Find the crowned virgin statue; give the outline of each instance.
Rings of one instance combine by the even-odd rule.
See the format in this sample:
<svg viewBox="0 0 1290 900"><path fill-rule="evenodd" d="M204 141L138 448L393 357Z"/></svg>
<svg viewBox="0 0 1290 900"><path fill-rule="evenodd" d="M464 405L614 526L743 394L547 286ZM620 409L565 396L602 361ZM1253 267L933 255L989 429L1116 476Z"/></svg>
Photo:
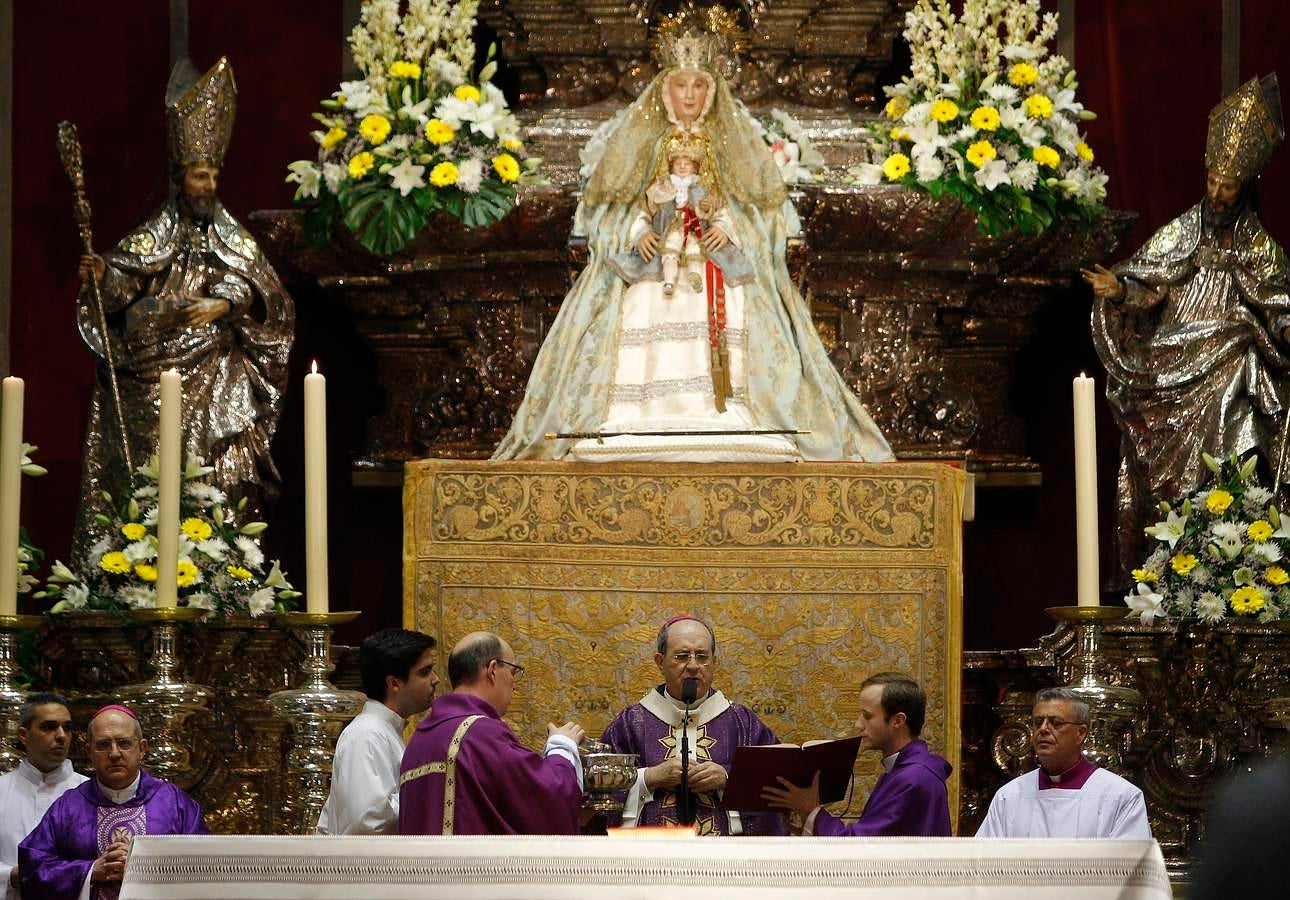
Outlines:
<svg viewBox="0 0 1290 900"><path fill-rule="evenodd" d="M701 461L891 460L892 451L866 410L833 367L814 328L807 304L792 284L787 266L786 187L749 111L733 98L723 73L738 51L742 36L727 12L715 9L683 11L659 24L655 50L662 71L611 126L603 154L588 178L575 218L575 234L587 236L590 259L567 296L537 357L523 401L493 459Z"/></svg>

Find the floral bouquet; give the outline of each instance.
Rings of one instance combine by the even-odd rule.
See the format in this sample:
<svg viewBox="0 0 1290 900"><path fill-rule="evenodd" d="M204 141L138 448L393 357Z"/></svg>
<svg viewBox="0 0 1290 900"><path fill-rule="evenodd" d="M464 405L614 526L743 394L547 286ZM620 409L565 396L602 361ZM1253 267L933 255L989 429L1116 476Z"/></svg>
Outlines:
<svg viewBox="0 0 1290 900"><path fill-rule="evenodd" d="M265 575L265 559L257 538L268 527L262 521L236 525L236 512L225 509L226 493L201 480L213 470L199 458L189 458L182 474L178 572L179 605L214 610L220 615L245 614L257 617L269 612L289 610L300 593L293 590L276 560ZM45 590L35 595L55 600L51 613L85 609L117 611L156 607L157 560L158 468L155 454L147 465L137 469L144 482L114 517L96 517L108 533L91 548L84 574L77 575L61 562L55 562ZM245 507L245 498L235 506L238 512Z"/></svg>
<svg viewBox="0 0 1290 900"><path fill-rule="evenodd" d="M25 528L20 527L18 544L17 593L22 594L30 593L39 583L33 573L43 559L44 553L32 543ZM32 445L23 443L20 451L22 475L34 476L46 475L48 470L32 461L31 456L38 448Z"/></svg>
<svg viewBox="0 0 1290 900"><path fill-rule="evenodd" d="M1069 217L1090 225L1101 213L1107 176L1092 164L1094 155L1079 127L1096 116L1075 100L1078 82L1066 58L1049 54L1047 46L1057 32L1057 15L1040 13L1040 0L964 0L962 14L956 17L948 0L919 0L907 15L904 36L912 51L912 72L899 84L887 87L886 122L874 126L875 148L882 161L853 167L850 180L860 184L896 183L925 190L934 197L953 196L976 213L981 231L996 235L1014 229L1030 234L1042 232L1056 220Z"/></svg>
<svg viewBox="0 0 1290 900"><path fill-rule="evenodd" d="M1258 457L1253 455L1243 462L1234 455L1222 464L1203 453L1204 464L1213 472L1214 480L1195 495L1173 505L1160 503L1165 519L1144 530L1161 544L1132 575L1137 586L1124 600L1147 623L1160 616L1193 617L1212 623L1231 615L1265 622L1284 618L1290 611L1290 520L1278 513L1272 492L1260 485L1254 474Z"/></svg>
<svg viewBox="0 0 1290 900"><path fill-rule="evenodd" d="M767 117L755 120L785 182L790 188L799 183L813 183L822 180L821 170L825 159L814 146L800 122L783 110L773 107Z"/></svg>
<svg viewBox="0 0 1290 900"><path fill-rule="evenodd" d="M313 241L327 242L338 224L353 233L364 247L381 256L403 249L436 210L448 213L473 228L503 219L515 206L519 181L535 179L540 159L524 156L518 123L500 90L490 82L497 69L492 47L476 84L468 80L476 58L471 36L479 0L410 0L402 15L399 0L366 0L349 42L362 79L344 82L314 117L324 128L312 133L320 148L317 162L302 160L290 163L287 181L297 183L296 202L309 205L305 231Z"/></svg>

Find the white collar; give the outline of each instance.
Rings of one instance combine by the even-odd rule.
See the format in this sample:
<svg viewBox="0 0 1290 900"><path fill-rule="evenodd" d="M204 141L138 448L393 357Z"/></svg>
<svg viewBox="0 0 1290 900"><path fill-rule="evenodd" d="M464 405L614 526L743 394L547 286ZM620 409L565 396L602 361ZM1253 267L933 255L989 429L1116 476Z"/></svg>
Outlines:
<svg viewBox="0 0 1290 900"><path fill-rule="evenodd" d="M73 775L74 771L70 759L64 759L60 765L49 772L42 772L31 764L27 758L23 757L20 761L18 771L24 779L35 785L55 785L60 783Z"/></svg>
<svg viewBox="0 0 1290 900"><path fill-rule="evenodd" d="M95 777L96 785L99 791L105 798L115 805L119 805L131 801L137 795L141 782L141 770L132 783L124 788L120 789L113 789L106 786Z"/></svg>
<svg viewBox="0 0 1290 900"><path fill-rule="evenodd" d="M691 187L698 183L698 176L694 174L688 175L679 175L670 173L669 177L675 193L675 202L677 207L680 208L688 204L689 197L689 192Z"/></svg>
<svg viewBox="0 0 1290 900"><path fill-rule="evenodd" d="M900 751L899 751L883 758L882 764L886 772L891 772L896 764Z"/></svg>
<svg viewBox="0 0 1290 900"><path fill-rule="evenodd" d="M369 699L365 703L362 713L376 717L393 728L401 737L406 724L406 720L383 702Z"/></svg>

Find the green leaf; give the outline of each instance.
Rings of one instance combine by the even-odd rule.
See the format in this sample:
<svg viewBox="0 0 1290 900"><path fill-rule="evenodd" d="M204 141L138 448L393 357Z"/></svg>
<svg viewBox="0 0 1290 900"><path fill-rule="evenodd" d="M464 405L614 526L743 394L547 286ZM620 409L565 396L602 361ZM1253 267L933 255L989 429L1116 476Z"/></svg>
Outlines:
<svg viewBox="0 0 1290 900"><path fill-rule="evenodd" d="M344 223L366 248L380 256L388 256L400 250L410 242L425 221L413 196L405 196L388 185L384 179L357 184L343 192L339 199Z"/></svg>

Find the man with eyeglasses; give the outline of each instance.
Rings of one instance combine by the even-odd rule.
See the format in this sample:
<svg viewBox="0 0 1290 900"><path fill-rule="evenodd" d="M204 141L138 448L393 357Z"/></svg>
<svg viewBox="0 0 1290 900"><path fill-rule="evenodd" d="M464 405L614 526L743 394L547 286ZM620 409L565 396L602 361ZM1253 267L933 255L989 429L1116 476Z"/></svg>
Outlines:
<svg viewBox="0 0 1290 900"><path fill-rule="evenodd" d="M136 835L210 834L198 804L173 783L156 778L140 768L148 747L137 716L126 707L114 704L99 709L88 726L88 755L95 777L66 792L51 806L37 828L18 846L22 895L43 900L70 900L115 897L123 876L131 842Z"/></svg>
<svg viewBox="0 0 1290 900"><path fill-rule="evenodd" d="M1152 836L1142 791L1122 777L1096 766L1083 757L1081 749L1089 728L1090 716L1088 704L1069 688L1047 688L1037 693L1031 723L1033 748L1039 767L1012 780L997 791L976 837L983 838L1111 838L1150 840Z"/></svg>
<svg viewBox="0 0 1290 900"><path fill-rule="evenodd" d="M654 659L664 680L637 703L620 712L601 738L617 752L638 754L641 762L635 785L627 791L621 827L695 824L702 835L779 835L785 833L779 814L730 811L721 808L720 799L737 746L779 743L777 738L749 707L730 702L721 691L711 688L716 664L716 638L709 625L696 617L680 614L664 623L657 636ZM680 796L682 731L688 748L688 799ZM693 680L695 701L691 705L688 730L682 727L686 719L686 680ZM613 816L608 824L619 824Z"/></svg>
<svg viewBox="0 0 1290 900"><path fill-rule="evenodd" d="M66 791L87 780L85 776L75 772L68 757L71 739L71 718L65 698L56 693L40 692L31 694L20 709L18 735L24 754L17 768L0 777L0 875L4 878L5 900L17 900L19 882L18 845L39 822L52 803Z"/></svg>
<svg viewBox="0 0 1290 900"><path fill-rule="evenodd" d="M524 746L502 719L511 705L516 684L524 670L510 645L493 633L475 632L461 639L448 657L448 675L453 691L436 699L413 735L404 754L400 774L399 825L400 834L430 835L577 834L584 782L578 748L586 732L572 721L558 727L550 723L544 753L538 754Z"/></svg>

